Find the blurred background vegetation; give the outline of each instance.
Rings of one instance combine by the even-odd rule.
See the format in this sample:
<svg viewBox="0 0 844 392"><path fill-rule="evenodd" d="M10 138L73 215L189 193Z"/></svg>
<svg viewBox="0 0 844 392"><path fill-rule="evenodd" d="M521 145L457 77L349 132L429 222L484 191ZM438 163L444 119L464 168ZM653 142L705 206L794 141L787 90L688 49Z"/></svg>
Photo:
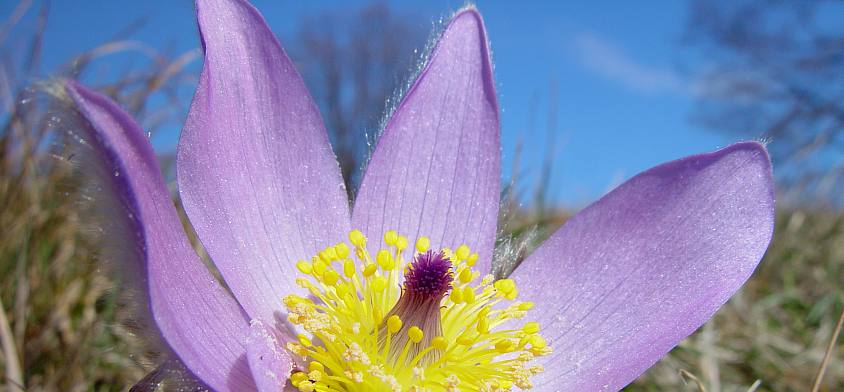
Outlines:
<svg viewBox="0 0 844 392"><path fill-rule="evenodd" d="M739 133L741 138L769 138L779 184L777 223L773 245L749 282L713 319L630 386L628 390L786 391L812 390L826 353L830 350L823 380L816 388L823 391L844 391L844 352L831 338L844 305L844 216L841 212L844 176L844 36L831 35L815 25L813 2L792 3L755 0L725 4L706 1L692 1L685 44L711 59L706 76L725 100L701 100L692 118L716 132ZM6 390L125 390L151 372L161 361L133 297L124 293L115 274L101 258L101 236L86 210L86 179L72 150L70 113L43 93L52 78L74 78L97 72L108 60L101 56L126 53L143 59L103 78L95 86L121 104L152 133L165 123L181 121L186 110L184 96L195 85L197 51L170 54L130 40L134 25L114 37L104 37L103 45L69 59L64 66L38 74L43 27L48 22L49 6L21 0L13 13L0 22L0 270L0 386ZM408 27L386 4L376 4L352 13L325 13L301 22L297 40L290 49L323 113L349 189L354 190L384 110L409 77L417 50L425 45L427 32ZM525 170L519 167L521 146L504 146L517 158L503 189L499 256L519 260L576 211L546 201L553 151L530 184L522 180ZM40 15L27 34L13 34L25 12ZM165 171L171 173L173 156L160 157Z"/></svg>

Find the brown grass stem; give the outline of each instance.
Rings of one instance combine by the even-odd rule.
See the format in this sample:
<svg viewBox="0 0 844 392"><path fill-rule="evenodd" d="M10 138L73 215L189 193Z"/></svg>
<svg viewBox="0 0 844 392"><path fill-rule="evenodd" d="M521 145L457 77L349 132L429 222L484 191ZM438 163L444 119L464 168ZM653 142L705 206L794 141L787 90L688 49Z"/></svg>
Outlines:
<svg viewBox="0 0 844 392"><path fill-rule="evenodd" d="M831 360L832 354L841 331L844 324L844 307L843 307L835 328L827 348L822 362L819 368L813 385L812 392L816 392L820 390L821 383L827 368Z"/></svg>
<svg viewBox="0 0 844 392"><path fill-rule="evenodd" d="M2 343L3 353L6 365L6 383L9 385L8 390L23 390L23 380L20 362L11 328L1 298L0 301L0 343Z"/></svg>

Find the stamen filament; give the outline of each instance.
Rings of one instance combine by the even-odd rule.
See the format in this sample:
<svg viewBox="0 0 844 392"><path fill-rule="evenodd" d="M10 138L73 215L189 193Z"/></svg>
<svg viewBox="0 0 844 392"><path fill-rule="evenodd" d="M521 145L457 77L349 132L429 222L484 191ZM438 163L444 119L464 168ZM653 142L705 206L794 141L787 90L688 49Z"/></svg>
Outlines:
<svg viewBox="0 0 844 392"><path fill-rule="evenodd" d="M541 367L527 365L536 356L549 354L551 350L539 333L539 324L530 322L516 328L510 322L524 317L533 303L516 302L504 309L497 305L517 299L518 293L515 282L509 279L496 281L488 274L479 281L480 273L472 269L478 258L466 245L432 252L428 237L416 238L409 261L404 258L409 242L407 238L394 231L385 232L384 241L388 247L373 254L366 249L366 237L355 229L349 235L349 245L343 243L325 248L309 261L299 261L295 266L305 276L295 281L312 297L286 296L284 300L290 322L303 328L309 335L300 335L299 341L286 344L292 354L310 360L309 368L291 374L291 383L301 391L392 391L424 386L430 390L508 390L512 387L530 389L530 376L541 371ZM509 325L507 329L497 329L502 325Z"/></svg>

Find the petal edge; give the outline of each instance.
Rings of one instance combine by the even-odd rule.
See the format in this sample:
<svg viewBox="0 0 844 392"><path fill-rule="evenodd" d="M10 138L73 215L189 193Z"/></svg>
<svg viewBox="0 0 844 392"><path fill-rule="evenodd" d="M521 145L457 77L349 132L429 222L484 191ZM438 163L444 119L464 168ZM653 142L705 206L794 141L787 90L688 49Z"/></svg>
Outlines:
<svg viewBox="0 0 844 392"><path fill-rule="evenodd" d="M516 270L512 276L520 282L522 299L535 301L544 333L556 352L541 359L547 370L536 379L536 385L549 390L618 390L628 384L712 316L747 280L764 254L772 236L774 219L774 193L770 161L763 145L745 141L711 153L692 156L655 167L636 176L574 216Z"/></svg>
<svg viewBox="0 0 844 392"><path fill-rule="evenodd" d="M421 235L429 236L432 248L449 247L453 249L464 243L479 253L478 268L484 272L489 271L496 231L500 186L499 118L486 33L479 13L472 7L456 14L443 32L424 68L391 117L378 143L365 173L353 213L353 226L364 231L373 247L383 247L383 232L394 229L411 240Z"/></svg>
<svg viewBox="0 0 844 392"><path fill-rule="evenodd" d="M107 166L108 187L112 189L123 211L115 211L119 220L125 213L134 236L126 246L143 272L152 316L167 344L190 370L206 384L217 390L253 390L254 384L244 361L248 324L242 309L218 283L198 257L189 243L166 188L151 146L136 123L116 105L105 97L74 82L66 82L66 90L91 129L82 129L97 159Z"/></svg>
<svg viewBox="0 0 844 392"><path fill-rule="evenodd" d="M319 112L294 66L259 12L247 2L239 0L198 0L197 17L205 53L205 61L198 86L178 145L177 166L179 188L185 208L197 233L237 299L251 317L269 322L281 316L282 296L301 290L294 284L296 260L309 258L319 250L342 240L349 229L349 204L337 162L329 144Z"/></svg>

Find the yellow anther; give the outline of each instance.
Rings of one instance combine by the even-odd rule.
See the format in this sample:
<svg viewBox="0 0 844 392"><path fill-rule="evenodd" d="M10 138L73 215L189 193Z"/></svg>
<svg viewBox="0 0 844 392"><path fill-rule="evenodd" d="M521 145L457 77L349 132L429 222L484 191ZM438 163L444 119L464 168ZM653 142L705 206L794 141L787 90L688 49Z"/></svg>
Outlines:
<svg viewBox="0 0 844 392"><path fill-rule="evenodd" d="M535 375L541 373L545 371L544 366L537 364L532 366L529 369L530 372Z"/></svg>
<svg viewBox="0 0 844 392"><path fill-rule="evenodd" d="M290 352L300 356L306 356L308 351L304 349L304 347L298 344L291 342L286 343L286 347Z"/></svg>
<svg viewBox="0 0 844 392"><path fill-rule="evenodd" d="M338 244L334 246L335 254L336 254L338 258L343 259L347 258L350 254L350 250L348 246L344 243L338 243Z"/></svg>
<svg viewBox="0 0 844 392"><path fill-rule="evenodd" d="M459 276L459 280L463 283L469 283L472 279L472 273L471 269L467 268L465 268L460 272Z"/></svg>
<svg viewBox="0 0 844 392"><path fill-rule="evenodd" d="M348 259L344 262L343 268L344 274L347 278L351 278L355 275L356 271L354 260Z"/></svg>
<svg viewBox="0 0 844 392"><path fill-rule="evenodd" d="M346 295L351 293L351 291L355 289L349 287L349 285L340 283L342 284L335 285L335 290L337 294L341 299L345 299Z"/></svg>
<svg viewBox="0 0 844 392"><path fill-rule="evenodd" d="M513 345L512 341L508 340L500 340L502 341L499 341L495 344L495 348L498 352L505 353L510 351L513 346Z"/></svg>
<svg viewBox="0 0 844 392"><path fill-rule="evenodd" d="M467 258L466 263L469 267L473 267L477 262L479 258L479 254L477 253L473 253Z"/></svg>
<svg viewBox="0 0 844 392"><path fill-rule="evenodd" d="M325 371L325 368L323 364L319 362L315 361L309 363L309 371L312 372L316 371L323 372Z"/></svg>
<svg viewBox="0 0 844 392"><path fill-rule="evenodd" d="M348 369L344 371L344 375L356 383L362 383L363 381L363 373L362 373L358 371L348 370Z"/></svg>
<svg viewBox="0 0 844 392"><path fill-rule="evenodd" d="M312 392L316 390L315 383L313 383L307 380L303 380L298 386L298 387L301 392Z"/></svg>
<svg viewBox="0 0 844 392"><path fill-rule="evenodd" d="M304 274L310 274L313 270L313 265L307 261L301 260L297 262L296 266L299 271Z"/></svg>
<svg viewBox="0 0 844 392"><path fill-rule="evenodd" d="M385 250L380 250L377 254L376 259L379 265L385 270L392 270L395 266L395 262L392 256L389 251Z"/></svg>
<svg viewBox="0 0 844 392"><path fill-rule="evenodd" d="M310 301L306 299L297 295L286 295L282 300L285 305L285 306L290 307L300 303L305 303Z"/></svg>
<svg viewBox="0 0 844 392"><path fill-rule="evenodd" d="M427 251L430 247L430 241L428 237L427 237L422 236L417 239L415 246L416 250L420 253L423 253Z"/></svg>
<svg viewBox="0 0 844 392"><path fill-rule="evenodd" d="M518 309L522 311L526 311L531 310L534 306L534 304L535 303L527 301L529 302L523 302L518 304Z"/></svg>
<svg viewBox="0 0 844 392"><path fill-rule="evenodd" d="M402 321L398 315L391 315L387 320L387 329L390 334L394 334L396 333L401 329L402 325Z"/></svg>
<svg viewBox="0 0 844 392"><path fill-rule="evenodd" d="M470 248L467 245L463 244L458 247L455 253L455 255L458 261L462 261L466 260L469 256L471 251L470 252Z"/></svg>
<svg viewBox="0 0 844 392"><path fill-rule="evenodd" d="M312 342L307 336L303 334L299 334L298 337L299 343L306 347L310 347L312 346Z"/></svg>
<svg viewBox="0 0 844 392"><path fill-rule="evenodd" d="M517 360L523 362L529 362L534 360L535 356L531 353L527 352L522 352L517 358ZM519 346L522 346L521 342Z"/></svg>
<svg viewBox="0 0 844 392"><path fill-rule="evenodd" d="M365 267L363 271L363 275L366 277L370 277L371 276L375 273L377 269L377 265L370 263L365 266Z"/></svg>
<svg viewBox="0 0 844 392"><path fill-rule="evenodd" d="M383 277L382 276L378 276L373 279L372 284L372 289L377 293L383 292L386 288L387 284L387 280Z"/></svg>
<svg viewBox="0 0 844 392"><path fill-rule="evenodd" d="M462 303L463 299L462 290L461 290L457 288L453 288L450 296L450 300L456 304Z"/></svg>
<svg viewBox="0 0 844 392"><path fill-rule="evenodd" d="M320 259L321 260L327 264L330 264L332 260L331 255L325 250L318 252L318 255Z"/></svg>
<svg viewBox="0 0 844 392"><path fill-rule="evenodd" d="M399 236L396 241L395 247L400 251L401 251L407 248L408 246L408 240L407 238L403 236Z"/></svg>
<svg viewBox="0 0 844 392"><path fill-rule="evenodd" d="M339 275L336 271L332 269L327 269L329 270L326 270L322 277L323 281L328 285L333 286L339 281Z"/></svg>
<svg viewBox="0 0 844 392"><path fill-rule="evenodd" d="M463 299L466 303L470 304L474 302L476 298L475 293L473 288L469 286L465 286L463 290L463 296L462 294Z"/></svg>
<svg viewBox="0 0 844 392"><path fill-rule="evenodd" d="M493 284L496 289L501 293L505 295L511 292L516 289L515 282L511 279L500 279Z"/></svg>
<svg viewBox="0 0 844 392"><path fill-rule="evenodd" d="M511 292L507 293L506 292L505 298L506 298L511 301L516 299L518 296L518 291L515 287Z"/></svg>
<svg viewBox="0 0 844 392"><path fill-rule="evenodd" d="M330 261L336 260L339 258L335 248L334 246L328 246L324 251L327 257L328 257Z"/></svg>
<svg viewBox="0 0 844 392"><path fill-rule="evenodd" d="M417 326L413 326L409 328L408 332L408 336L410 340L414 343L418 343L423 339L424 335L423 331L419 328Z"/></svg>
<svg viewBox="0 0 844 392"><path fill-rule="evenodd" d="M489 322L487 318L483 317L484 318L479 318L477 325L477 331L482 334L485 334L489 332Z"/></svg>
<svg viewBox="0 0 844 392"><path fill-rule="evenodd" d="M499 386L502 390L506 391L511 389L513 385L514 384L510 381L505 379L499 381Z"/></svg>
<svg viewBox="0 0 844 392"><path fill-rule="evenodd" d="M340 259L336 250L335 246L330 246L325 249L326 254L329 256L332 261Z"/></svg>
<svg viewBox="0 0 844 392"><path fill-rule="evenodd" d="M297 277L294 282L298 285L297 286L304 288L309 288L311 285L309 281L305 278L301 277Z"/></svg>
<svg viewBox="0 0 844 392"><path fill-rule="evenodd" d="M308 379L308 377L306 373L302 372L295 372L290 376L290 380L293 385L296 386L303 381L309 380Z"/></svg>
<svg viewBox="0 0 844 392"><path fill-rule="evenodd" d="M474 344L476 336L471 334L468 331L458 337L457 342L459 345L470 346Z"/></svg>
<svg viewBox="0 0 844 392"><path fill-rule="evenodd" d="M328 268L327 264L320 259L318 259L314 261L313 266L313 272L315 276L322 276Z"/></svg>
<svg viewBox="0 0 844 392"><path fill-rule="evenodd" d="M313 381L315 382L319 382L322 378L322 372L320 371L310 371L308 374L308 378Z"/></svg>
<svg viewBox="0 0 844 392"><path fill-rule="evenodd" d="M529 343L533 335L524 335L519 341L518 345L519 347L523 347Z"/></svg>
<svg viewBox="0 0 844 392"><path fill-rule="evenodd" d="M366 238L361 231L357 230L352 230L349 234L349 239L353 246L360 248L364 248L366 244Z"/></svg>
<svg viewBox="0 0 844 392"><path fill-rule="evenodd" d="M522 330L527 334L534 334L539 332L540 330L540 326L538 322L528 322L523 326Z"/></svg>
<svg viewBox="0 0 844 392"><path fill-rule="evenodd" d="M398 236L397 232L393 230L390 230L385 232L384 237L384 242L389 246L393 246L395 245L398 238Z"/></svg>
<svg viewBox="0 0 844 392"><path fill-rule="evenodd" d="M447 343L444 337L440 336L436 336L438 337L434 337L431 341L431 346L438 350L445 351L447 347Z"/></svg>
<svg viewBox="0 0 844 392"><path fill-rule="evenodd" d="M533 348L537 348L540 349L544 348L548 345L547 344L544 338L540 335L532 335L530 339L530 343Z"/></svg>

